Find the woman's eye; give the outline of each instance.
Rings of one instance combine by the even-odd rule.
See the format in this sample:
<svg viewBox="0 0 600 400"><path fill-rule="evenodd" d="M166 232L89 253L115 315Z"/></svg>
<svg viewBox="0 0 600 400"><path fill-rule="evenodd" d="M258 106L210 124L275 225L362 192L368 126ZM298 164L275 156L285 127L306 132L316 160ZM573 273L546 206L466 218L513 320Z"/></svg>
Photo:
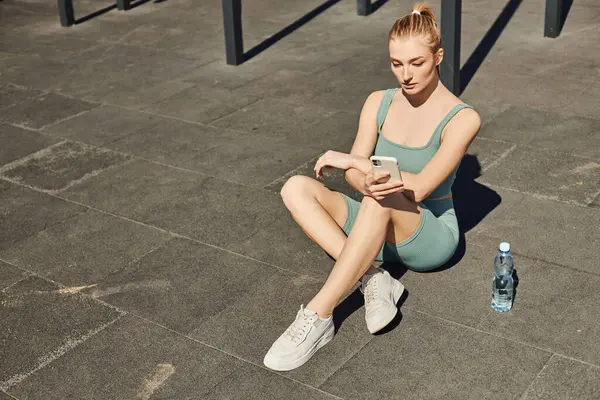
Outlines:
<svg viewBox="0 0 600 400"><path fill-rule="evenodd" d="M418 67L422 66L423 64L423 62L415 64L412 64Z"/></svg>
<svg viewBox="0 0 600 400"><path fill-rule="evenodd" d="M392 64L395 68L396 66L396 68L401 66L401 64L393 63Z"/></svg>

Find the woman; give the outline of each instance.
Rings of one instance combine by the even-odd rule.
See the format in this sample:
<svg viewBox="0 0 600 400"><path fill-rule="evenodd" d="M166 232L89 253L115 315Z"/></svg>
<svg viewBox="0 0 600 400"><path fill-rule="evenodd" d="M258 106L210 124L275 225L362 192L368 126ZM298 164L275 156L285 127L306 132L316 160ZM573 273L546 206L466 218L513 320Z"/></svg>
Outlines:
<svg viewBox="0 0 600 400"><path fill-rule="evenodd" d="M396 304L405 288L385 270L373 267L374 260L400 262L415 271L431 270L443 265L457 250L459 232L453 205L451 189L459 163L477 134L481 124L479 116L471 107L463 103L440 83L439 66L443 57L438 28L430 8L419 3L411 13L396 21L389 34L389 50L392 70L402 88L374 92L367 99L361 112L357 136L350 154L328 151L315 163L316 178L322 177L322 168L344 168L346 180L365 196L360 203L340 193L331 191L318 181L304 176L294 176L286 182L281 193L284 203L305 233L337 261L323 287L305 307L301 306L293 323L274 343L264 358L264 365L274 370L291 370L305 363L320 348L330 341L334 334L332 312L339 300L360 280L365 299L367 329L372 333L379 331L393 320L397 312ZM372 154L396 157L402 180L391 180L388 173L373 173L369 158Z"/></svg>

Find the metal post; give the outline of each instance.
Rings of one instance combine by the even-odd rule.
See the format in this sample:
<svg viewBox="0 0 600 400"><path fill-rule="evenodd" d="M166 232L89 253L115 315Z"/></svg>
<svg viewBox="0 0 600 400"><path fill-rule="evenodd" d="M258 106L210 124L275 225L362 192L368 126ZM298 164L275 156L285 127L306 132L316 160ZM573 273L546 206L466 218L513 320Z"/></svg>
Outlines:
<svg viewBox="0 0 600 400"><path fill-rule="evenodd" d="M367 16L371 13L372 3L371 5L371 0L357 0L357 14L360 16Z"/></svg>
<svg viewBox="0 0 600 400"><path fill-rule="evenodd" d="M67 27L73 25L75 22L74 11L73 7L72 0L58 0L58 5L60 20L60 22L63 27Z"/></svg>
<svg viewBox="0 0 600 400"><path fill-rule="evenodd" d="M122 11L131 9L131 1L129 0L117 0L117 8Z"/></svg>
<svg viewBox="0 0 600 400"><path fill-rule="evenodd" d="M440 67L441 79L445 86L453 93L457 95L460 93L460 57L462 0L443 0L441 3L441 39L444 52L444 58Z"/></svg>
<svg viewBox="0 0 600 400"><path fill-rule="evenodd" d="M563 0L546 0L545 14L544 33L545 37L555 38L559 36L562 13L563 4Z"/></svg>
<svg viewBox="0 0 600 400"><path fill-rule="evenodd" d="M224 28L226 52L226 62L230 65L238 65L244 62L243 38L242 33L242 19L241 0L222 0L223 15L224 21Z"/></svg>

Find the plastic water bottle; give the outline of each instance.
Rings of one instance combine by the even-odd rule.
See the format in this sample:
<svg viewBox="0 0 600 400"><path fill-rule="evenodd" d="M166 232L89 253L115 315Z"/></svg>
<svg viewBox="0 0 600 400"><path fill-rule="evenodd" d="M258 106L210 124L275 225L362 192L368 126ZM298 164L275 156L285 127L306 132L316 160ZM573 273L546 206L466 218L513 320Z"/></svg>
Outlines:
<svg viewBox="0 0 600 400"><path fill-rule="evenodd" d="M497 311L502 312L508 311L512 308L514 291L514 282L513 275L514 263L512 255L510 252L510 244L506 242L502 242L499 247L499 250L495 257L494 264L494 276L492 288L492 308Z"/></svg>

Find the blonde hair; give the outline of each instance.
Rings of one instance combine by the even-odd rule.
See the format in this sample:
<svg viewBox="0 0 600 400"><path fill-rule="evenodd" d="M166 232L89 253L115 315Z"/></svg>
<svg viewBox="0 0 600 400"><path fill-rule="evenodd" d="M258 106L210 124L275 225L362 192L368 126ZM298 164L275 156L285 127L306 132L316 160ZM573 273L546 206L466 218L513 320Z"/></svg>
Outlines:
<svg viewBox="0 0 600 400"><path fill-rule="evenodd" d="M435 20L431 7L424 3L414 4L412 13L405 15L396 21L390 31L389 36L389 40L419 36L424 38L427 42L430 48L432 53L436 53L441 47L441 40L438 26Z"/></svg>

